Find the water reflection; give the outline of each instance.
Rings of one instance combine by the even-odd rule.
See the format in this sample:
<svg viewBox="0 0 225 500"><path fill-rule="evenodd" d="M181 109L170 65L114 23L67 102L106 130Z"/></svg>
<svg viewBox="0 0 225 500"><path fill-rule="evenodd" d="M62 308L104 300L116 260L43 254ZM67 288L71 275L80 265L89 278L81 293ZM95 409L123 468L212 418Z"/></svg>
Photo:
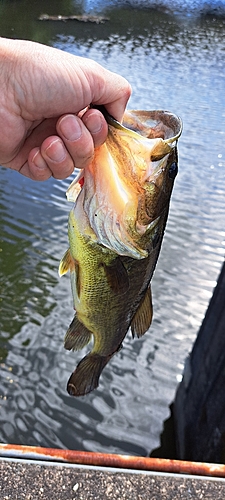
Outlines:
<svg viewBox="0 0 225 500"><path fill-rule="evenodd" d="M64 333L73 315L69 277L58 279L57 270L59 261L67 247L67 219L70 206L66 203L65 194L69 181L58 182L51 180L42 184L33 183L15 173L1 169L0 202L0 284L1 305L0 326L1 331L0 348L0 440L6 442L145 455L158 446L164 420L169 416L169 408L187 354L190 350L203 317L223 260L225 244L224 219L225 172L224 53L224 20L212 17L179 19L169 14L152 11L123 8L119 11L113 6L110 11L110 22L103 25L88 25L68 23L40 23L37 18L46 8L46 2L1 2L1 36L27 37L47 43L76 54L92 58L128 78L133 86L130 108L166 108L180 115L184 122L184 132L179 142L180 170L174 189L169 220L162 250L153 283L154 319L151 330L141 339L133 341L128 334L123 349L115 356L102 374L100 387L86 398L74 399L67 395L66 388L68 377L83 354L66 352L63 348ZM55 2L48 2L48 14L82 13L83 2Z"/></svg>
<svg viewBox="0 0 225 500"><path fill-rule="evenodd" d="M220 15L224 14L225 10L225 6L223 1L219 0L213 0L209 1L201 0L160 0L160 3L156 0L129 0L129 5L134 8L142 8L154 9L161 12L169 12L175 15L183 14L188 15L192 14L201 15L211 14L216 15ZM103 0L80 0L80 2L75 2L82 5L84 12L94 12L98 11L102 12L102 9L106 9L110 7L117 6L124 6L127 4L126 0L105 0L103 3Z"/></svg>

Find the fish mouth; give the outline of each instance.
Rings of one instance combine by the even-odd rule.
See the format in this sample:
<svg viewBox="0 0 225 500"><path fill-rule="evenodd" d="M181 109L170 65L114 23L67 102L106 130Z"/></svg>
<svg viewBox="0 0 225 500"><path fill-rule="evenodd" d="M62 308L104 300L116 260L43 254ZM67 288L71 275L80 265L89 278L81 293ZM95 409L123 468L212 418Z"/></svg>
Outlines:
<svg viewBox="0 0 225 500"><path fill-rule="evenodd" d="M164 196L163 191L167 192L167 183L165 179L168 175L171 155L176 148L177 141L182 131L182 121L175 115L166 111L138 111L134 110L125 113L122 123L117 122L113 117L104 112L105 117L108 123L108 135L105 143L95 150L94 159L90 165L84 169L72 183L67 192L67 198L72 202L77 198L76 206L82 203L90 225L97 239L99 244L119 254L137 259L148 257L148 249L141 244L140 240L146 232L154 231L160 214L157 210L149 216L150 211L148 205L157 205L156 197ZM77 196L77 183L82 178L84 196Z"/></svg>

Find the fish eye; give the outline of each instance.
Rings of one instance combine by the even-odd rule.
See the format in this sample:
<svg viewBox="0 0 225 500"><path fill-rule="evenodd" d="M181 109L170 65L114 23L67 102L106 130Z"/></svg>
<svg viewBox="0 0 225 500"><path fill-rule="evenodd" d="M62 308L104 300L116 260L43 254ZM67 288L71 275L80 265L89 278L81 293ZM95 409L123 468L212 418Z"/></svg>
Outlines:
<svg viewBox="0 0 225 500"><path fill-rule="evenodd" d="M178 167L177 162L173 162L170 166L169 169L168 174L169 172L169 178L173 180L174 180L178 172Z"/></svg>

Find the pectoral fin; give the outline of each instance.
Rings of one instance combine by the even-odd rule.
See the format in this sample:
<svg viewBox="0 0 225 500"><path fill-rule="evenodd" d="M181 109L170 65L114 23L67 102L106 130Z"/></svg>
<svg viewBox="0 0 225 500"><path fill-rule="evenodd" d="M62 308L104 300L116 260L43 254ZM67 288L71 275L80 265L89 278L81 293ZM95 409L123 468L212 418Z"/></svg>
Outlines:
<svg viewBox="0 0 225 500"><path fill-rule="evenodd" d="M97 354L92 354L90 353L82 359L68 381L67 388L68 393L73 396L81 396L87 394L93 390L98 387L99 378L103 369L111 357L112 356L101 356Z"/></svg>
<svg viewBox="0 0 225 500"><path fill-rule="evenodd" d="M131 325L132 336L134 337L136 335L138 338L145 334L146 330L147 331L151 324L153 314L152 301L151 290L150 286L149 286L146 291L145 295L140 304L132 320Z"/></svg>
<svg viewBox="0 0 225 500"><path fill-rule="evenodd" d="M108 283L113 292L117 294L123 294L128 291L129 285L129 279L127 271L119 257L116 257L110 265L107 265L103 263L103 265Z"/></svg>
<svg viewBox="0 0 225 500"><path fill-rule="evenodd" d="M75 315L66 333L64 341L64 345L65 349L70 350L79 350L81 349L90 342L92 333L79 321L75 313Z"/></svg>
<svg viewBox="0 0 225 500"><path fill-rule="evenodd" d="M59 267L59 275L60 277L67 273L69 271L73 270L74 268L74 261L71 255L70 250L69 248L65 253L60 262Z"/></svg>

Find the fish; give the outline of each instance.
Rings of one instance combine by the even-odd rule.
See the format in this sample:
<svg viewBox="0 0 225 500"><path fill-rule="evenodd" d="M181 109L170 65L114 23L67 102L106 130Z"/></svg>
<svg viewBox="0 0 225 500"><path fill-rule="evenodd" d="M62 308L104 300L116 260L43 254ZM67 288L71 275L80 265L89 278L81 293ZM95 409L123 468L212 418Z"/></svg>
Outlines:
<svg viewBox="0 0 225 500"><path fill-rule="evenodd" d="M161 110L151 111L132 110L125 113L121 124L100 107L108 123L108 134L105 143L95 149L94 157L89 166L82 169L67 190L67 200L75 203L69 215L68 229L69 247L60 262L59 269L60 276L70 272L73 299L75 315L65 335L64 346L67 350L77 351L82 349L93 339L93 346L89 353L80 361L68 380L67 391L71 396L84 396L98 387L101 372L114 355L120 351L124 338L130 328L133 337L142 337L148 330L151 324L153 312L151 290L151 281L160 251L167 220L171 195L178 168L177 142L182 130L182 120L171 112Z"/></svg>

